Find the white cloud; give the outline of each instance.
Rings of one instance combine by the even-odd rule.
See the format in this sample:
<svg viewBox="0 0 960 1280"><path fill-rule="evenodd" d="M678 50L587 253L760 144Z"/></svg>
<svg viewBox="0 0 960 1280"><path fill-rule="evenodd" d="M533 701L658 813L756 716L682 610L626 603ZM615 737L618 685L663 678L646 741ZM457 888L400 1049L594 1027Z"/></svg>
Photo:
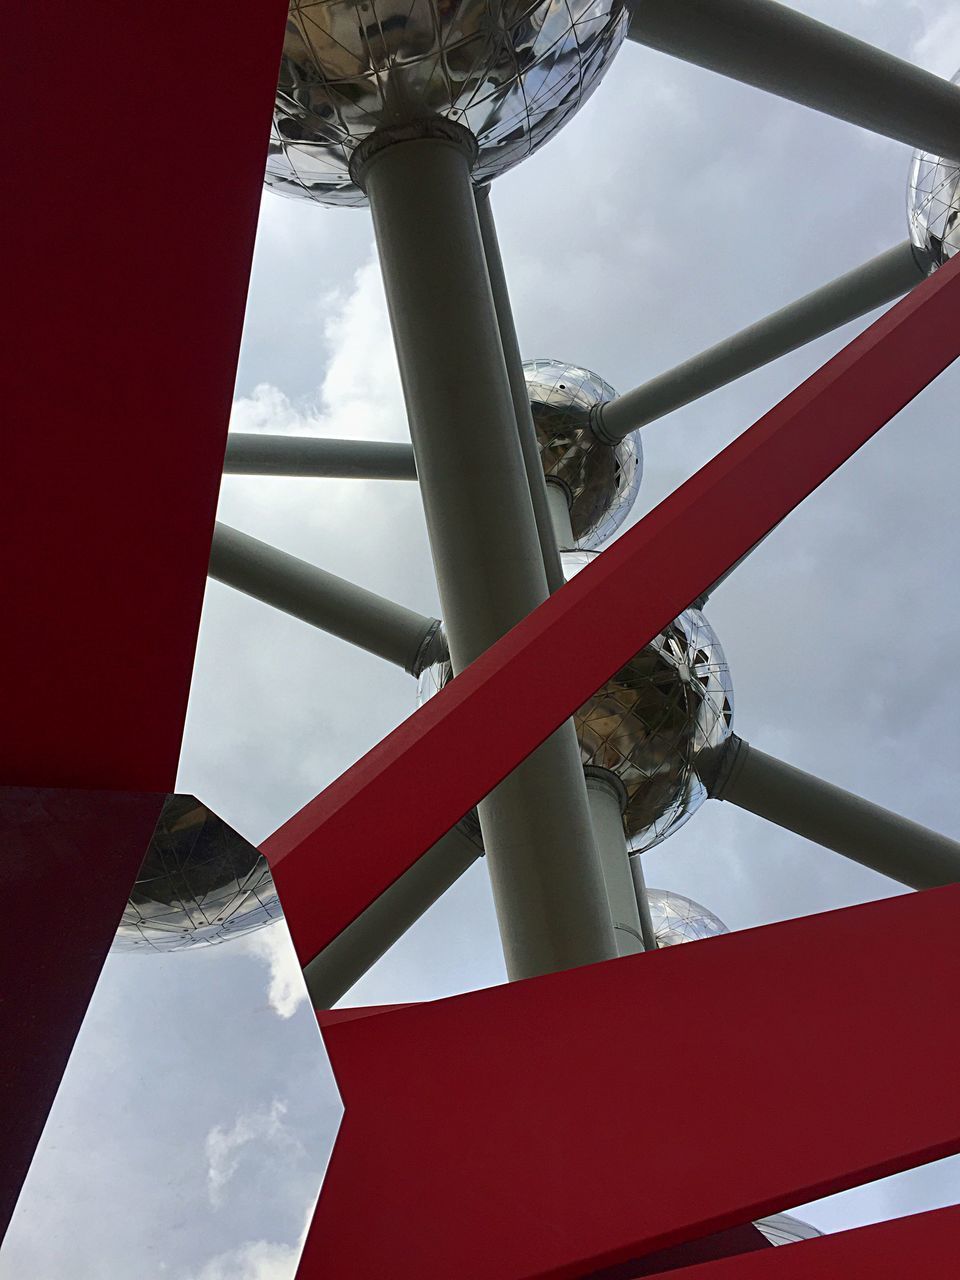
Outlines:
<svg viewBox="0 0 960 1280"><path fill-rule="evenodd" d="M308 1001L308 995L298 960L286 925L279 921L249 935L242 941L248 953L265 962L269 969L268 999L271 1007L278 1016L288 1020L301 1004Z"/></svg>
<svg viewBox="0 0 960 1280"><path fill-rule="evenodd" d="M226 1188L238 1170L246 1147L254 1143L254 1158L260 1159L265 1146L300 1148L300 1144L284 1122L288 1106L283 1101L275 1099L267 1109L241 1113L231 1127L214 1126L208 1133L205 1144L207 1163L207 1186L210 1202L216 1208L222 1207Z"/></svg>
<svg viewBox="0 0 960 1280"><path fill-rule="evenodd" d="M205 1264L201 1271L184 1280L293 1280L301 1247L299 1243L293 1246L261 1240L247 1243L235 1250L217 1256Z"/></svg>

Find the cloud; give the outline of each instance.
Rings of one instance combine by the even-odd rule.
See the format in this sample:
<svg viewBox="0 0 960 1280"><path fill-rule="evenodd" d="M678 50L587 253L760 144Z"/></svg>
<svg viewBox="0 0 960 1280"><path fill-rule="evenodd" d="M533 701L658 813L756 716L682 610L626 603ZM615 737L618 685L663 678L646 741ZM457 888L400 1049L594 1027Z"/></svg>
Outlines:
<svg viewBox="0 0 960 1280"><path fill-rule="evenodd" d="M260 1239L245 1242L236 1248L216 1255L205 1263L198 1272L183 1276L183 1280L294 1280L296 1269L313 1215L314 1201L309 1205L299 1237L293 1244Z"/></svg>
<svg viewBox="0 0 960 1280"><path fill-rule="evenodd" d="M300 1149L300 1144L283 1121L287 1112L286 1102L275 1099L267 1109L240 1114L231 1127L214 1126L208 1133L205 1144L207 1163L207 1186L210 1202L217 1209L224 1204L226 1188L238 1170L246 1148L255 1143L254 1158L260 1159L266 1146Z"/></svg>
<svg viewBox="0 0 960 1280"><path fill-rule="evenodd" d="M242 942L248 953L265 962L269 969L268 999L271 1007L278 1016L288 1020L302 1004L308 1001L308 995L300 966L286 925L278 921L247 936Z"/></svg>

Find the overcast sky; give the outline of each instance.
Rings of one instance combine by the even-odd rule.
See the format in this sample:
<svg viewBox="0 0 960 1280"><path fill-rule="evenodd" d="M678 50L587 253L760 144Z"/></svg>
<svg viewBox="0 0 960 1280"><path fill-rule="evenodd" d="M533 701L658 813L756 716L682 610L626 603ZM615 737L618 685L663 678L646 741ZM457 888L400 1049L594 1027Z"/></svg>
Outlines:
<svg viewBox="0 0 960 1280"><path fill-rule="evenodd" d="M494 203L525 358L552 357L587 365L623 391L903 239L908 149L630 44L582 113L539 153L494 186ZM121 955L108 962L0 1259L1 1280L293 1280L299 1240L319 1187L341 1108L283 924L229 945L174 957ZM733 669L737 731L755 745L958 838L956 601L957 404L960 369L945 374L779 528L712 600L708 611ZM215 583L208 586L179 783L257 842L412 711L416 690L410 677ZM264 196L232 428L405 441L408 437L367 212L306 206ZM416 485L230 478L222 486L221 519L428 614L438 609ZM742 812L711 801L683 830L644 858L648 883L692 895L736 929L886 896L898 886ZM485 870L480 862L350 994L347 1003L429 999L502 981L504 974ZM835 334L644 430L646 469L637 519L830 355L851 334ZM960 12L951 0L807 0L797 7L946 76L960 64ZM803 1208L805 1218L828 1231L960 1199L960 1162L949 1161Z"/></svg>

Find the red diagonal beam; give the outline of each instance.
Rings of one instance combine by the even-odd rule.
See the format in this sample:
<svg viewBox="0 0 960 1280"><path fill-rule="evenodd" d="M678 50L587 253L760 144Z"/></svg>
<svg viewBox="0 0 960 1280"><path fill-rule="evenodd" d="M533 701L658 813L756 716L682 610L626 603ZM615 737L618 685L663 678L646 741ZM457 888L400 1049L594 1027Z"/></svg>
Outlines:
<svg viewBox="0 0 960 1280"><path fill-rule="evenodd" d="M895 306L600 556L268 839L265 845L300 959L307 963L653 636L731 566L960 354L960 257ZM386 845L382 837L384 813L389 814L392 836Z"/></svg>
<svg viewBox="0 0 960 1280"><path fill-rule="evenodd" d="M4 991L0 992L0 1119L5 1155L0 1184L0 1231L4 1229L165 794L174 785L205 579L287 0L239 0L227 7L187 0L150 4L45 0L2 6L5 213L2 302L4 438L0 491L4 541L0 649L3 695L0 785L23 787L1 797Z"/></svg>
<svg viewBox="0 0 960 1280"><path fill-rule="evenodd" d="M346 1110L299 1270L300 1280L419 1280L427 1275L465 1280L574 1278L715 1233L784 1208L960 1151L960 1097L953 1068L960 1054L960 1020L947 1014L960 1004L960 886L952 886L471 993L460 997L326 1026L323 1032ZM716 1266L720 1276L765 1275L763 1253ZM838 1277L872 1272L813 1269L810 1274ZM946 1272L905 1269L902 1276L953 1274ZM664 1052L649 1052L652 1027Z"/></svg>
<svg viewBox="0 0 960 1280"><path fill-rule="evenodd" d="M674 1280L868 1280L939 1280L957 1274L960 1253L960 1205L909 1216L760 1253L691 1267L682 1271Z"/></svg>
<svg viewBox="0 0 960 1280"><path fill-rule="evenodd" d="M171 790L174 785L221 470L286 7L284 0L241 0L229 6L168 0L161 7L110 0L6 4L0 22L9 142L4 146L6 252L2 292L4 443L0 496L5 543L0 661L4 691L0 784Z"/></svg>

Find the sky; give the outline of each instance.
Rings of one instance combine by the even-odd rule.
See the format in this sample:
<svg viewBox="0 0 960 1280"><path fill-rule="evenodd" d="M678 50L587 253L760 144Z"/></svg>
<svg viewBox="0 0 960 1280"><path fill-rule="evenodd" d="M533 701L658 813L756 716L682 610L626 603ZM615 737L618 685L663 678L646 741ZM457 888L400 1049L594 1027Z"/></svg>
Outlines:
<svg viewBox="0 0 960 1280"><path fill-rule="evenodd" d="M906 238L904 203L910 149L634 45L625 46L587 107L537 154L494 184L493 200L524 358L555 357L592 368L622 392ZM108 960L0 1257L0 1280L290 1280L342 1111L283 923L232 944L172 956L117 955ZM733 671L736 730L753 745L960 839L955 779L960 753L953 716L960 698L954 643L960 609L944 585L956 580L957 368L944 374L781 526L712 598L708 611ZM256 843L413 711L416 685L403 672L213 582L206 596L178 787L195 794ZM322 209L264 195L231 429L403 441L408 436L368 211ZM439 610L417 487L411 483L225 478L220 519L431 616ZM648 884L691 895L737 929L888 896L899 886L729 805L710 801L682 830L643 858ZM504 971L485 867L480 861L348 995L345 1004L423 1000L503 982ZM641 516L860 330L860 321L644 429L645 477L633 518ZM807 0L794 6L946 77L960 65L960 12L950 0ZM960 1200L960 1161L954 1159L800 1208L801 1216L827 1231Z"/></svg>

